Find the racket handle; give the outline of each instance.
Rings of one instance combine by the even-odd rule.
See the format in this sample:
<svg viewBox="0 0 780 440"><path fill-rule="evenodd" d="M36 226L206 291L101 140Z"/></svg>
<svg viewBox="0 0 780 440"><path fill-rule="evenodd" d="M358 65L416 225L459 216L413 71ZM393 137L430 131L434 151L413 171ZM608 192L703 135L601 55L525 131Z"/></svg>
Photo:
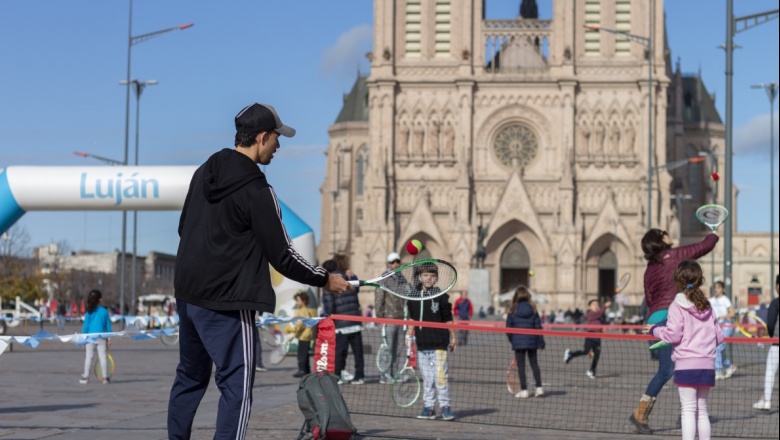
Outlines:
<svg viewBox="0 0 780 440"><path fill-rule="evenodd" d="M361 280L349 280L348 283L355 287L359 287L364 285L364 282Z"/></svg>

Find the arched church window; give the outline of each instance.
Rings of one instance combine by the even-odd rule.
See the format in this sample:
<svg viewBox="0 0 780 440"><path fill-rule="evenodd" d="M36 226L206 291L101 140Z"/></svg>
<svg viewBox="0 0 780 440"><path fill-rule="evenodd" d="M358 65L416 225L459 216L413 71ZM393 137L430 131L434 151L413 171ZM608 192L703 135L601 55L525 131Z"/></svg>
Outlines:
<svg viewBox="0 0 780 440"><path fill-rule="evenodd" d="M519 124L514 124L501 129L498 133L493 144L493 149L498 160L504 165L508 167L525 167L534 159L538 150L538 140L532 130L526 126Z"/></svg>

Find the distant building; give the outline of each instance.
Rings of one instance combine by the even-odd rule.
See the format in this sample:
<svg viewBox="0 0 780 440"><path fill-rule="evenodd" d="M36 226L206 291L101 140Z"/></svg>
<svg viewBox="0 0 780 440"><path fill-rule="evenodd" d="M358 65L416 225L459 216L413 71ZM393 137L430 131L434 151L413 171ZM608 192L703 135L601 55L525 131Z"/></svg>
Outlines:
<svg viewBox="0 0 780 440"><path fill-rule="evenodd" d="M34 248L33 255L38 262L38 270L51 281L45 284L49 286L50 296L64 295L74 299L78 296L84 297L89 290L97 288L101 290L109 303L119 302L119 283L121 263L121 252L110 252L80 251L63 255L55 242L48 245ZM175 264L175 255L151 252L145 257L135 258L137 276L136 287L136 295L157 294L173 295L173 275ZM125 289L125 302L129 305L131 301L131 282L133 259L132 253L126 255Z"/></svg>

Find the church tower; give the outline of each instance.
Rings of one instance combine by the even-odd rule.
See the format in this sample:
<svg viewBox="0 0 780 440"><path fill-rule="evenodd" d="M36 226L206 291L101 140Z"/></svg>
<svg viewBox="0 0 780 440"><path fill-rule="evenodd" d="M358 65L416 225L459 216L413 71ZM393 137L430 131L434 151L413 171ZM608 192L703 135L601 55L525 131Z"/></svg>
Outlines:
<svg viewBox="0 0 780 440"><path fill-rule="evenodd" d="M654 173L651 191L647 187L649 120L655 141L651 151L653 164L666 164L666 98L669 81L663 44L655 44L651 55L643 45L612 33L589 30L584 25L601 26L664 42L662 1L618 0L518 1L518 16L486 20L485 0L374 0L374 38L370 76L358 79L334 125L330 128L326 179L322 187L322 235L317 254L322 261L337 251L350 255L355 273L367 276L382 272L388 252L399 251L407 262L414 258L402 251L407 240L418 239L425 245L424 255L451 261L459 271L458 291L469 289L470 268L483 267L488 275L489 301L521 284L529 286L546 309L582 306L587 298L613 295L617 278L628 272L635 280L627 290L629 304L641 303L641 279L645 265L639 244L650 215L653 226L669 230L676 221L669 207L672 176L664 169ZM648 88L649 56L653 61L653 86ZM653 212L646 212L647 193L652 193ZM648 92L653 94L653 108L648 107ZM654 14L655 29L650 29L650 13Z"/></svg>

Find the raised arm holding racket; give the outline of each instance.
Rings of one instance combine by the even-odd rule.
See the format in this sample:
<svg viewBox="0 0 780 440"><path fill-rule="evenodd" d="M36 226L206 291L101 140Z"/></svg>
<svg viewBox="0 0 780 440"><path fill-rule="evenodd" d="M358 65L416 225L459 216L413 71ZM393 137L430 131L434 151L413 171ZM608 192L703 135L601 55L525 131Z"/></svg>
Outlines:
<svg viewBox="0 0 780 440"><path fill-rule="evenodd" d="M668 232L658 229L649 229L642 238L641 245L645 258L648 262L643 281L645 300L648 310L647 324L656 325L665 325L669 307L679 292L674 280L675 269L682 261L699 259L712 251L720 239L714 232L727 217L727 210L721 207L706 205L697 210L697 218L713 230L713 234L707 235L702 241L684 246L675 247ZM671 360L672 348L667 346L656 350L658 360L657 371L648 384L629 420L640 434L653 434L649 424L649 418L656 403L657 398L664 386L673 375L675 363Z"/></svg>

